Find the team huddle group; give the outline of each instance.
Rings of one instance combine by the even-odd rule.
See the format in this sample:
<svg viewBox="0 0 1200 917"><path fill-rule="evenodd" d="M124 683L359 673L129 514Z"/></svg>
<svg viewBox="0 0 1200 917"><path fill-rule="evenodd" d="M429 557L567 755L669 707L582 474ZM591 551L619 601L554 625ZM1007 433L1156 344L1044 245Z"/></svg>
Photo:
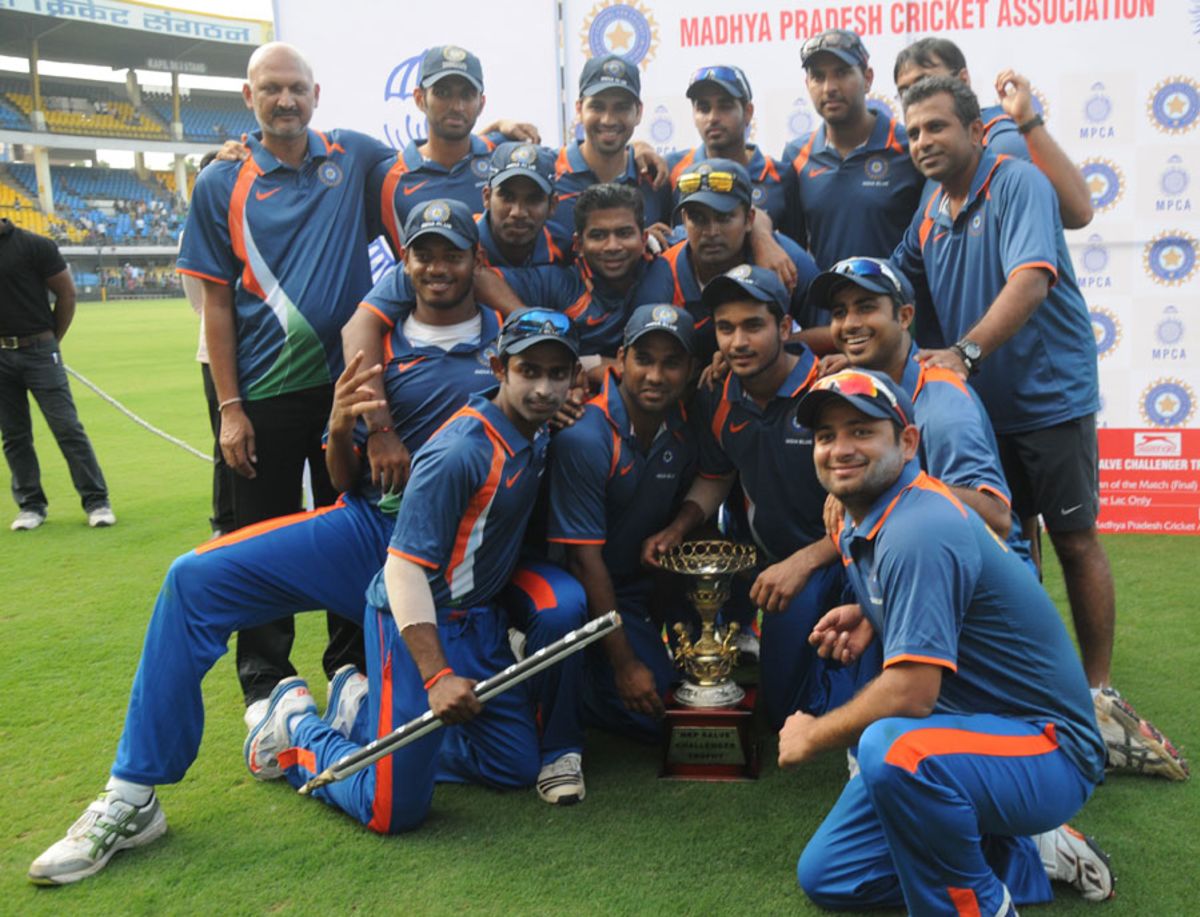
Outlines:
<svg viewBox="0 0 1200 917"><path fill-rule="evenodd" d="M1066 880L1093 901L1112 895L1110 864L1093 840L1066 826L1110 768L1186 780L1183 756L1109 684L1116 601L1098 534L1095 343L1062 233L1092 216L1084 181L1036 114L1027 79L1008 70L996 79L998 105L980 111L961 51L945 39L918 40L894 62L905 125L865 104L874 74L859 36L833 29L803 43L803 76L822 125L774 159L745 140L754 108L749 80L737 66L701 67L687 86L701 145L665 160L630 138L642 115L639 69L618 55L588 60L575 108L584 139L549 151L532 125L502 120L474 134L485 99L481 61L453 44L426 52L414 95L429 132L399 153L358 132L308 128L320 91L299 51L276 42L253 53L243 94L262 130L226 150L198 176L178 265L201 293L221 450L230 472L233 524L172 564L156 601L108 786L81 818L30 867L37 884L70 884L101 870L116 851L152 842L167 830L155 787L181 780L200 748L203 677L238 632L238 669L247 703L245 757L252 775L299 785L429 708L448 726L313 794L383 834L418 828L440 781L530 788L551 805L584 801L585 729L604 729L654 742L676 670L663 636L675 622L693 625L679 580L659 568L659 558L686 540L715 535L757 546L758 570L736 584L723 620L740 623L739 649L760 661L759 697L786 768L830 749L847 749L851 779L798 861L799 884L822 907L906 906L912 914L1006 914L1053 897L1050 880ZM622 628L482 707L473 685L612 609ZM330 612L325 713L288 661L293 612ZM1039 516L1063 568L1079 653L1040 583ZM383 234L401 261L372 286L367 243ZM305 461L319 508L297 513Z"/></svg>

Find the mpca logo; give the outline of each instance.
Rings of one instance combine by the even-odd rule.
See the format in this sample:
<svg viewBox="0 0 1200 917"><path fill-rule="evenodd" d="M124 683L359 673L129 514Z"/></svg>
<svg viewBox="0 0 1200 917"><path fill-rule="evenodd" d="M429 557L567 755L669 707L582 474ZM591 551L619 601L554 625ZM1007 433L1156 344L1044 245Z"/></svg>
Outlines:
<svg viewBox="0 0 1200 917"><path fill-rule="evenodd" d="M1094 211L1105 212L1114 208L1123 197L1126 183L1122 170L1115 162L1104 158L1093 158L1080 163L1080 170L1088 189Z"/></svg>
<svg viewBox="0 0 1200 917"><path fill-rule="evenodd" d="M787 131L790 138L796 140L810 133L814 128L815 120L807 100L798 97L793 103L793 109L787 120Z"/></svg>
<svg viewBox="0 0 1200 917"><path fill-rule="evenodd" d="M658 105L654 111L654 116L649 127L649 131L652 142L658 147L665 147L671 140L674 134L674 125L668 107L664 105Z"/></svg>
<svg viewBox="0 0 1200 917"><path fill-rule="evenodd" d="M1182 440L1180 432L1140 431L1134 431L1133 452L1135 456L1155 456L1178 457L1182 455Z"/></svg>
<svg viewBox="0 0 1200 917"><path fill-rule="evenodd" d="M659 42L658 25L650 9L642 2L620 2L616 0L605 0L595 4L584 18L580 34L583 55L588 58L616 54L621 56L644 71L654 58Z"/></svg>
<svg viewBox="0 0 1200 917"><path fill-rule="evenodd" d="M413 97L413 89L418 88L420 67L426 52L422 50L394 67L384 84L384 103L393 103L396 111L395 120L385 121L383 127L384 138L394 149L403 149L411 142L422 142L427 134L425 117L417 106ZM393 110L393 104L389 104L389 111Z"/></svg>
<svg viewBox="0 0 1200 917"><path fill-rule="evenodd" d="M1192 130L1200 119L1200 82L1186 76L1175 76L1160 82L1152 91L1147 102L1147 113L1152 123L1159 131L1170 134L1181 134Z"/></svg>
<svg viewBox="0 0 1200 917"><path fill-rule="evenodd" d="M1172 230L1161 233L1146 244L1143 254L1143 262L1146 273L1156 283L1167 286L1178 286L1189 280L1195 271L1197 264L1198 241L1185 232Z"/></svg>
<svg viewBox="0 0 1200 917"><path fill-rule="evenodd" d="M1173 378L1158 379L1144 390L1140 399L1140 411L1144 420L1149 424L1158 427L1180 427L1186 425L1193 415L1195 406L1195 394L1187 384L1181 380Z"/></svg>

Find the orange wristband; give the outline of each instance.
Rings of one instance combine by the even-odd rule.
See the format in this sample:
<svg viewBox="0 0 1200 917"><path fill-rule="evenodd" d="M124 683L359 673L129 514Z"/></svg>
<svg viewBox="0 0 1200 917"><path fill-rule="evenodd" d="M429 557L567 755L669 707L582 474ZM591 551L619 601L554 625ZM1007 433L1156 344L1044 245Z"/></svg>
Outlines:
<svg viewBox="0 0 1200 917"><path fill-rule="evenodd" d="M424 684L424 688L427 692L440 680L446 676L454 674L453 669L449 667L446 667L441 670L429 678Z"/></svg>

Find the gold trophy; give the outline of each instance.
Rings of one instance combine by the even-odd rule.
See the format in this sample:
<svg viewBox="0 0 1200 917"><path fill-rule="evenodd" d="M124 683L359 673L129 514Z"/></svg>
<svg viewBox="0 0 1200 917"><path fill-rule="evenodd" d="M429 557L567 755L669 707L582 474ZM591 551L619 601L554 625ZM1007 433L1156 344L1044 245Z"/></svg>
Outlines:
<svg viewBox="0 0 1200 917"><path fill-rule="evenodd" d="M663 569L690 577L687 595L701 618L701 633L694 642L680 622L673 625L679 641L673 657L686 676L674 692L666 714L666 745L661 776L688 779L716 780L747 779L758 775L757 744L752 740L751 725L754 697L730 679L739 657L733 642L740 626L732 621L720 634L714 620L730 594L730 583L734 574L754 566L757 556L754 546L719 540L686 542L658 559Z"/></svg>

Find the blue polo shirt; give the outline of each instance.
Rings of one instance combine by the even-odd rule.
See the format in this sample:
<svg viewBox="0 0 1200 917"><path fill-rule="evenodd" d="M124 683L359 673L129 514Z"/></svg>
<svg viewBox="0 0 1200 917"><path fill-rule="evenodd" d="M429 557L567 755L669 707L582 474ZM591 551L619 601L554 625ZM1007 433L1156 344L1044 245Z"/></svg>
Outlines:
<svg viewBox="0 0 1200 917"><path fill-rule="evenodd" d="M946 192L940 187L916 216L892 258L900 269L927 282L935 315L946 341L960 340L977 324L1008 281L1018 271L1027 269L1048 270L1053 281L1046 299L1010 339L984 360L971 382L987 410L998 435L1045 428L1093 413L1099 406L1097 355L1088 309L1077 287L1060 219L1058 199L1048 180L1032 165L1009 157L998 157L985 148L973 179L968 198L957 218L951 220Z"/></svg>
<svg viewBox="0 0 1200 917"><path fill-rule="evenodd" d="M545 466L548 438L544 427L530 443L486 396L476 393L414 455L411 473L397 516L387 552L425 567L435 605L440 609L465 609L487 605L507 583L517 562L522 539L534 505ZM378 572L367 590L367 600L376 607L388 608L383 572Z"/></svg>
<svg viewBox="0 0 1200 917"><path fill-rule="evenodd" d="M419 149L424 141L412 141L389 162L379 166L372 175L372 199L377 209L381 229L398 258L403 250L403 228L409 212L418 205L437 199L459 200L474 212L483 210L482 191L491 174L491 153L497 144L506 140L503 134L491 133L483 136L471 135L469 153L448 169L439 163L423 157Z"/></svg>
<svg viewBox="0 0 1200 917"><path fill-rule="evenodd" d="M585 406L584 415L571 426L556 433L551 444L548 540L555 543L603 545L602 558L616 586L646 576L640 561L642 541L671 523L695 475L698 455L697 437L678 408L671 411L649 448L644 452L635 435L614 373L609 370L600 393Z"/></svg>
<svg viewBox="0 0 1200 917"><path fill-rule="evenodd" d="M545 266L528 268L500 269L500 273L523 303L530 307L543 307L565 312L573 320L579 333L581 355L615 356L622 343L624 327L631 313L641 304L670 303L673 289L670 269L660 257L638 263L636 281L626 293L616 291L601 278L594 276L583 257L570 266Z"/></svg>
<svg viewBox="0 0 1200 917"><path fill-rule="evenodd" d="M558 202L549 222L554 233L559 236L573 236L575 232L574 211L578 197L585 190L600 181L588 165L580 149L581 141L575 141L561 148L556 161L555 186ZM646 226L661 222L671 223L671 190L668 183L656 191L650 181L639 176L632 148L628 148L626 170L615 179L616 183L629 185L635 188L643 198Z"/></svg>
<svg viewBox="0 0 1200 917"><path fill-rule="evenodd" d="M520 268L554 264L559 265L568 264L572 260L572 236L558 237L553 233L551 224L547 223L537 238L532 252L522 264L514 264L505 259L498 247L490 223L489 212L485 211L474 216L479 234L484 266Z"/></svg>
<svg viewBox="0 0 1200 917"><path fill-rule="evenodd" d="M752 180L752 204L769 215L774 229L788 233L794 232L787 204L794 192L795 174L788 162L765 156L756 144L746 144L751 156L746 168ZM679 177L690 165L710 159L705 144L688 151L676 151L667 155L667 162L670 173L670 183L673 193L673 206L677 206L679 201L677 186Z"/></svg>
<svg viewBox="0 0 1200 917"><path fill-rule="evenodd" d="M1031 162L1031 157L1024 136L1020 134L1017 123L1004 111L1003 106L997 105L981 109L981 118L984 126L983 145L998 155L1005 154Z"/></svg>
<svg viewBox="0 0 1200 917"><path fill-rule="evenodd" d="M838 543L855 595L882 642L884 667L909 660L944 667L941 690L933 712L951 714L989 713L1043 725L1052 723L1056 743L1090 781L1102 780L1105 749L1097 728L1091 696L1079 658L1056 609L1030 569L1001 543L976 514L962 505L941 482L923 473L914 459L904 468L898 481L879 498L858 527L847 516Z"/></svg>
<svg viewBox="0 0 1200 917"><path fill-rule="evenodd" d="M309 130L307 157L297 170L282 163L262 145L260 132L246 138L251 156L242 162L216 161L197 178L177 265L180 272L233 287L237 344L236 357L241 398L257 400L331 383L343 369L340 329L371 284L364 193L371 169L392 154L384 144L363 134L338 129L325 133Z"/></svg>
<svg viewBox="0 0 1200 917"><path fill-rule="evenodd" d="M729 373L720 390L697 389L692 410L700 430L699 474L706 477L723 477L737 471L747 501L746 512L754 540L767 555L762 564L773 563L824 537L823 510L826 494L816 477L813 461L813 438L811 430L798 424L795 417L797 403L818 376L818 360L806 346L799 342L787 345L789 352L799 355L799 361L763 410L743 391L736 373Z"/></svg>
<svg viewBox="0 0 1200 917"><path fill-rule="evenodd" d="M711 313L701 304L702 290L693 265L691 250L686 238L665 251L660 258L670 267L673 285L672 298L668 301L677 306L686 308L693 318L696 331L694 351L703 366L708 362L717 348ZM803 329L829 323L828 310L807 309L807 293L812 281L820 272L811 256L792 240L776 231L775 240L790 257L797 270L798 282L791 296L789 313ZM743 255L746 263L755 264L748 245Z"/></svg>
<svg viewBox="0 0 1200 917"><path fill-rule="evenodd" d="M925 180L912 163L908 151L907 136L901 123L877 112L875 125L866 143L843 159L835 148L827 143L825 126L787 145L782 156L798 176L789 208L797 225L797 240L806 245L822 270L842 259L854 256L887 257L900 239L918 207Z"/></svg>

